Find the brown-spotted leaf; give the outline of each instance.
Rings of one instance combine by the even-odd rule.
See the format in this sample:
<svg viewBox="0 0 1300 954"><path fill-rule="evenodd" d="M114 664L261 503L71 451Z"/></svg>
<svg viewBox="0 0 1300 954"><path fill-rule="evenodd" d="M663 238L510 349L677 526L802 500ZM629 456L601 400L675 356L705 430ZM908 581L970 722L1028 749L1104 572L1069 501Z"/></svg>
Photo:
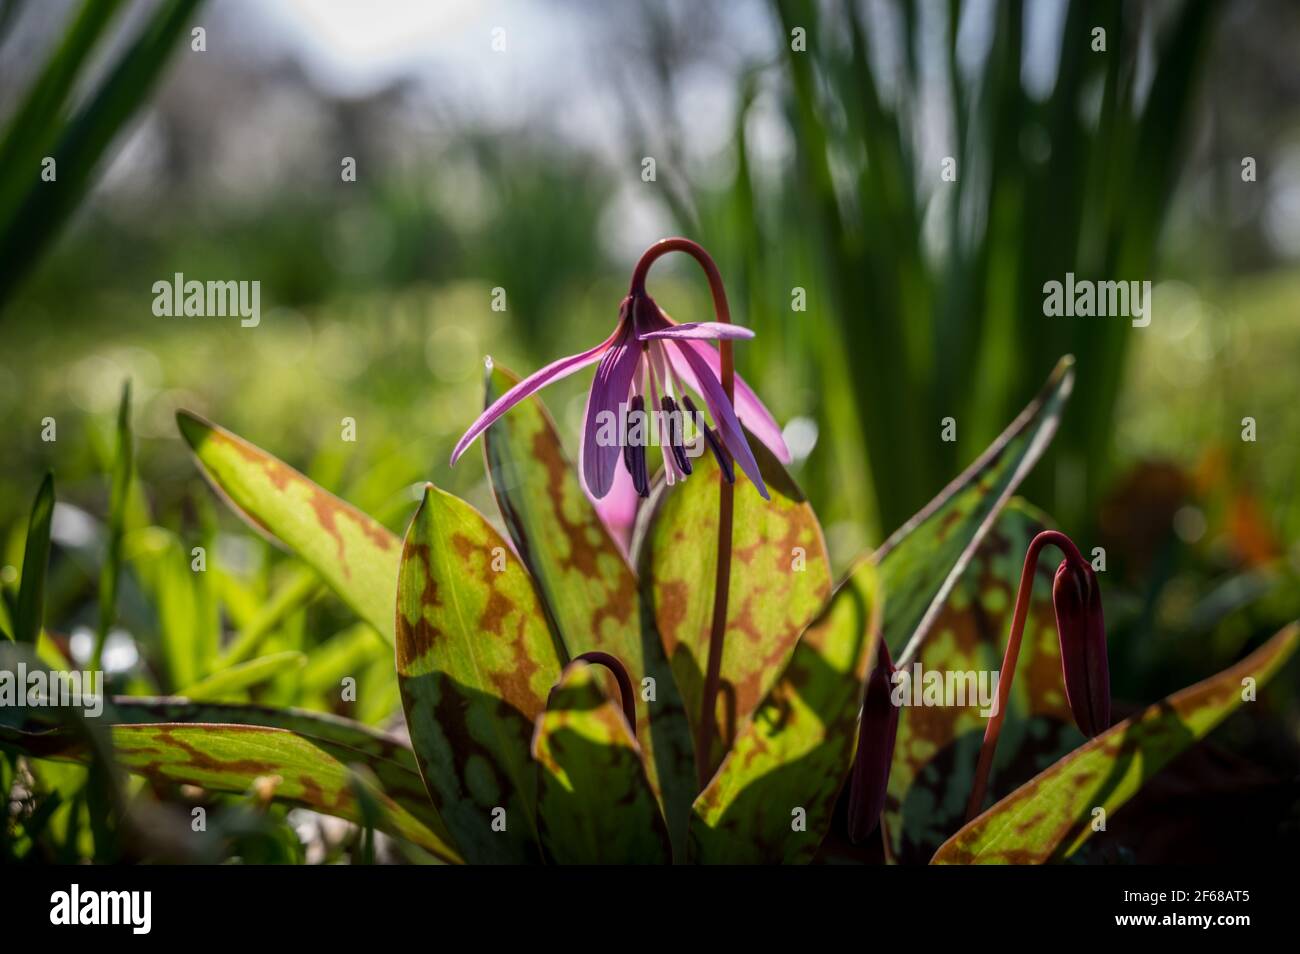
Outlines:
<svg viewBox="0 0 1300 954"><path fill-rule="evenodd" d="M123 768L152 780L196 785L214 791L240 793L248 791L259 778L274 798L358 823L362 821L349 765L310 739L285 729L264 726L187 723L113 725L111 733L115 757ZM388 794L374 789L370 794L383 809L374 826L390 834L403 838L451 861L457 857L447 844Z"/></svg>
<svg viewBox="0 0 1300 954"><path fill-rule="evenodd" d="M639 747L619 705L610 700L591 666L579 660L567 668L552 693L545 713L538 717L532 748L538 770L538 810L540 834L548 860L562 864L667 864L672 857L667 828L648 778Z"/></svg>
<svg viewBox="0 0 1300 954"><path fill-rule="evenodd" d="M1091 839L1104 839L1107 833L1092 830L1096 808L1112 816L1174 757L1207 735L1243 702L1247 684L1260 688L1293 656L1300 641L1300 624L1291 624L1258 650L1227 670L1174 694L1113 727L1067 755L966 825L939 848L934 863L972 864L1003 863L1030 864L1066 860Z"/></svg>
<svg viewBox="0 0 1300 954"><path fill-rule="evenodd" d="M197 703L181 697L145 697L113 696L106 706L101 719L113 726L157 724L207 724L269 728L289 731L313 744L342 765L363 764L379 782L384 793L428 830L413 840L445 860L460 861L450 834L430 801L419 772L414 753L407 742L344 717L299 709L232 703ZM82 758L82 741L48 708L29 708L17 713L11 708L4 711L13 717L0 726L0 743L39 758Z"/></svg>
<svg viewBox="0 0 1300 954"><path fill-rule="evenodd" d="M571 657L594 650L608 653L620 659L636 688L636 736L644 754L646 771L674 830L684 834L690 804L697 791L690 731L682 702L657 633L644 618L635 576L584 492L543 404L536 397L520 402L486 431L484 439L489 475L506 526L535 583L541 603ZM518 380L499 367L486 375L486 402L490 403ZM654 679L654 700L648 701L640 690L644 678Z"/></svg>
<svg viewBox="0 0 1300 954"><path fill-rule="evenodd" d="M881 615L881 598L875 565L863 561L841 585L819 617L805 630L783 671L737 739L713 779L694 804L690 829L691 858L702 863L805 863L812 860L830 826L835 803L853 762L864 683L875 660Z"/></svg>
<svg viewBox="0 0 1300 954"><path fill-rule="evenodd" d="M177 413L178 426L197 458L206 477L251 525L277 539L315 569L347 604L391 642L393 638L393 582L397 577L400 547L397 537L370 517L321 488L292 467L228 431L184 410Z"/></svg>
<svg viewBox="0 0 1300 954"><path fill-rule="evenodd" d="M944 603L925 642L908 670L889 784L885 818L893 857L903 863L925 863L947 837L961 827L991 701L998 685L990 676L1000 669L1025 553L1032 538L1047 526L1045 517L1014 498L1002 511ZM994 796L1004 794L1084 741L1074 725L1063 690L1059 645L1051 599L1053 562L1043 558L1038 566L1022 644L990 782ZM938 683L950 674L972 674L960 684L964 705L931 705Z"/></svg>
<svg viewBox="0 0 1300 954"><path fill-rule="evenodd" d="M878 549L876 556L888 602L882 632L897 667L906 667L914 660L948 594L1003 505L1039 459L1053 437L1074 382L1073 357L1062 358L1039 393L983 454Z"/></svg>
<svg viewBox="0 0 1300 954"><path fill-rule="evenodd" d="M562 656L545 619L529 576L505 542L476 509L429 484L404 541L398 587L396 622L396 662L407 725L427 789L466 859L474 863L537 861L536 774L529 748L535 720L545 710L548 693L561 674Z"/></svg>
<svg viewBox="0 0 1300 954"><path fill-rule="evenodd" d="M713 740L709 767L712 771L779 677L801 634L831 593L830 567L821 528L809 503L777 459L755 439L750 441L771 498L765 501L751 482L739 477L734 487L734 522L728 608L715 724L721 736ZM693 730L698 733L712 620L717 557L720 482L725 478L713 457L705 455L693 460L694 474L671 488L661 483L651 504L653 508L639 551L642 592L647 596Z"/></svg>

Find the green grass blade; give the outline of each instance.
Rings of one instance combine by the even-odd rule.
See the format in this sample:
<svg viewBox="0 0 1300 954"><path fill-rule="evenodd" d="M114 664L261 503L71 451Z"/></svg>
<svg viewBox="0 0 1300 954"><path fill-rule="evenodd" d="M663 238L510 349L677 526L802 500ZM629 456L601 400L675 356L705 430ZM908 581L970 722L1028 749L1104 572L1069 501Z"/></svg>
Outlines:
<svg viewBox="0 0 1300 954"><path fill-rule="evenodd" d="M92 669L98 669L109 630L116 619L117 599L122 560L122 545L127 505L134 466L134 445L131 421L131 386L128 380L123 387L117 422L117 444L111 483L110 507L107 545L99 580L99 607L96 639L90 665Z"/></svg>
<svg viewBox="0 0 1300 954"><path fill-rule="evenodd" d="M213 701L241 696L250 688L267 681L285 672L300 669L307 663L307 655L296 651L285 651L270 654L233 666L212 674L180 691L178 695L197 701Z"/></svg>
<svg viewBox="0 0 1300 954"><path fill-rule="evenodd" d="M164 0L133 42L121 54L103 83L69 122L59 138L54 153L57 171L56 182L44 182L34 175L31 187L0 235L0 309L84 197L92 181L93 174L111 143L148 97L180 35L200 0Z"/></svg>
<svg viewBox="0 0 1300 954"><path fill-rule="evenodd" d="M11 215L21 198L39 178L41 157L46 156L58 133L58 124L64 118L69 95L89 56L122 6L121 0L84 0L80 9L10 121L0 145L0 233L4 232Z"/></svg>
<svg viewBox="0 0 1300 954"><path fill-rule="evenodd" d="M47 474L38 490L31 513L23 558L22 573L14 620L16 642L35 646L43 625L45 586L50 548L51 523L54 506L53 474Z"/></svg>

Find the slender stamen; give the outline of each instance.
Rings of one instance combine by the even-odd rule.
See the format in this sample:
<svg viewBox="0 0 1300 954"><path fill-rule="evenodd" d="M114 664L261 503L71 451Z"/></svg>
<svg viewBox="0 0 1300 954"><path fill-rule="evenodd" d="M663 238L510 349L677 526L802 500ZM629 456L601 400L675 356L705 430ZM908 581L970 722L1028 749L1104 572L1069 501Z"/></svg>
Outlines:
<svg viewBox="0 0 1300 954"><path fill-rule="evenodd" d="M628 466L633 480L634 487L638 495L646 499L649 495L649 484L645 448L645 440L643 435L642 440L634 441L630 438L625 448L625 455L630 449L631 460ZM635 394L631 400L632 416L640 416L644 433L644 411L645 403L642 394Z"/></svg>
<svg viewBox="0 0 1300 954"><path fill-rule="evenodd" d="M728 483L735 484L734 468L729 455L716 432L705 424L701 424L701 429L712 452L717 460ZM698 420L701 419L697 408L689 395L683 395L683 402L690 414Z"/></svg>
<svg viewBox="0 0 1300 954"><path fill-rule="evenodd" d="M666 483L671 486L681 474L676 466L670 447L670 439L668 431L668 422L653 410L651 410L652 425L657 425L659 441L664 464L664 475ZM655 359L656 353L652 345L648 343L642 347L645 354L647 385L651 408L662 407L661 393L665 397L660 371Z"/></svg>
<svg viewBox="0 0 1300 954"><path fill-rule="evenodd" d="M672 397L664 393L661 399L661 408L666 418L669 441L674 460L684 476L689 476L692 472L691 463L685 452L683 433L683 426L678 408Z"/></svg>
<svg viewBox="0 0 1300 954"><path fill-rule="evenodd" d="M632 425L631 418L631 409L625 405L623 415L621 432L623 441L622 455L624 466L635 481L636 470L633 459L633 446L628 437Z"/></svg>

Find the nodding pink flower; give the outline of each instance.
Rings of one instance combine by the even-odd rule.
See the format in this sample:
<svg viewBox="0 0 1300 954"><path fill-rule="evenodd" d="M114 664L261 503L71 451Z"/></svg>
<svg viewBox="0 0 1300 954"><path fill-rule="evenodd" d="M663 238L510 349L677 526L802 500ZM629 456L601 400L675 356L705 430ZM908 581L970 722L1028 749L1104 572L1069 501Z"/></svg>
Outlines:
<svg viewBox="0 0 1300 954"><path fill-rule="evenodd" d="M766 499L768 494L741 422L784 463L791 457L773 416L738 376L735 381L735 402L728 400L720 382L720 354L707 340L752 338L754 332L725 322L677 323L667 316L647 293L635 288L620 304L617 328L605 341L586 351L555 361L519 382L491 404L458 441L450 459L453 465L476 438L510 408L547 385L599 361L588 398L580 449L580 468L587 491L598 501L610 492L620 460L629 473L637 495L649 496L648 427L659 426L665 479L670 483L689 476L692 469L686 446L683 414L701 421L692 393L701 397L714 425L702 427L703 437L728 480L734 482L733 459ZM647 407L663 413L647 416Z"/></svg>
<svg viewBox="0 0 1300 954"><path fill-rule="evenodd" d="M1106 639L1099 584L1096 574L1089 563L1067 559L1061 562L1054 577L1052 594L1059 639L1063 678L1068 705L1080 731L1090 739L1110 727L1111 704Z"/></svg>

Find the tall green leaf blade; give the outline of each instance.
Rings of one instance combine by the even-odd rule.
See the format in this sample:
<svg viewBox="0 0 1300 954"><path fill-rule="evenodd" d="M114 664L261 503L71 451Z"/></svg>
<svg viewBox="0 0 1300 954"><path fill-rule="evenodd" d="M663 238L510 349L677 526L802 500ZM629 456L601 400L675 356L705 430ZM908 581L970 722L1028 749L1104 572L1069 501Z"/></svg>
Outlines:
<svg viewBox="0 0 1300 954"><path fill-rule="evenodd" d="M874 564L860 563L801 637L787 665L693 807L690 829L691 857L701 863L804 863L811 861L829 829L836 801L853 763L864 683L875 660L881 620L881 593Z"/></svg>
<svg viewBox="0 0 1300 954"><path fill-rule="evenodd" d="M760 442L750 439L771 499L764 500L750 481L738 477L735 487L730 591L715 725L721 734L713 742L713 769L777 680L801 633L830 596L832 581L822 531L811 506L776 458ZM699 730L713 613L721 470L711 455L695 458L693 474L682 484L658 487L639 554L642 591L651 607L693 730Z"/></svg>
<svg viewBox="0 0 1300 954"><path fill-rule="evenodd" d="M648 703L638 691L636 736L643 751L651 785L661 796L673 829L683 835L689 808L697 789L690 731L680 694L657 633L645 618L634 574L587 497L561 445L556 429L540 400L534 397L517 405L484 433L485 451L494 492L515 547L534 580L543 606L571 656L599 650L619 658L637 688L647 676L655 681L654 701ZM486 384L488 404L518 380L506 370L490 371Z"/></svg>
<svg viewBox="0 0 1300 954"><path fill-rule="evenodd" d="M200 0L162 0L135 40L122 52L100 86L64 128L54 151L58 178L52 182L41 181L38 170L31 170L31 185L12 218L4 223L0 236L0 314L11 293L85 196L101 158L137 109L142 105L160 76L176 40L186 26Z"/></svg>
<svg viewBox="0 0 1300 954"><path fill-rule="evenodd" d="M196 701L211 701L240 696L250 688L273 678L285 672L303 668L307 661L307 655L297 651L285 651L270 654L220 670L181 690L178 694Z"/></svg>
<svg viewBox="0 0 1300 954"><path fill-rule="evenodd" d="M911 665L951 590L1006 501L1041 456L1054 435L1073 384L1073 359L1067 356L1060 361L1037 396L987 450L935 498L888 539L874 555L888 599L883 628L884 637L897 667Z"/></svg>
<svg viewBox="0 0 1300 954"><path fill-rule="evenodd" d="M68 98L89 55L122 5L121 0L84 0L58 46L51 54L10 121L0 144L0 229L4 226L18 200L37 179L40 159L47 154L58 133L58 125L64 116Z"/></svg>
<svg viewBox="0 0 1300 954"><path fill-rule="evenodd" d="M1300 642L1300 624L1291 624L1244 660L1216 675L1172 695L1115 726L1080 747L977 817L941 846L933 859L935 863L974 864L1005 863L1042 863L1069 859L1089 840L1106 836L1093 830L1094 810L1100 808L1110 817L1150 779L1182 751L1203 738L1243 703L1247 679L1260 688L1291 658Z"/></svg>
<svg viewBox="0 0 1300 954"><path fill-rule="evenodd" d="M123 541L127 506L134 463L134 444L131 420L131 385L129 380L124 383L118 411L116 432L117 440L110 485L110 503L107 544L99 579L99 605L95 643L91 661L91 669L98 669L109 630L116 619L118 588L121 570Z"/></svg>
<svg viewBox="0 0 1300 954"><path fill-rule="evenodd" d="M14 619L14 638L16 642L35 646L43 625L45 588L50 548L51 523L55 500L52 474L47 474L41 484L32 507L24 550L22 573Z"/></svg>
<svg viewBox="0 0 1300 954"><path fill-rule="evenodd" d="M672 857L667 828L648 778L640 750L620 706L608 699L592 667L580 661L567 668L551 695L546 712L538 717L532 748L538 771L538 821L542 843L548 860L562 864L668 864Z"/></svg>
<svg viewBox="0 0 1300 954"><path fill-rule="evenodd" d="M398 538L372 518L324 490L296 470L239 437L186 411L176 414L179 428L192 448L206 477L250 524L279 540L317 571L348 605L389 640L393 640L394 583L397 579L400 550Z"/></svg>
<svg viewBox="0 0 1300 954"><path fill-rule="evenodd" d="M548 693L559 677L563 661L526 572L491 525L469 505L429 484L404 541L397 598L396 656L400 690L409 731L429 794L470 862L524 862L537 860L536 773L529 750L535 719L545 711Z"/></svg>
<svg viewBox="0 0 1300 954"><path fill-rule="evenodd" d="M976 688L963 705L907 705L901 709L884 820L894 858L903 863L928 861L938 846L961 826L987 719L982 713L988 711ZM913 671L914 692L924 692L928 673L996 673L1000 668L1023 562L1031 538L1047 527L1045 517L1014 499L1003 509L936 617L932 637L923 644L915 660L921 678ZM1059 645L1050 593L1054 567L1048 559L1039 561L1013 685L991 775L992 792L1003 795L1083 742L1074 724L1063 690ZM990 701L997 684L987 681Z"/></svg>

